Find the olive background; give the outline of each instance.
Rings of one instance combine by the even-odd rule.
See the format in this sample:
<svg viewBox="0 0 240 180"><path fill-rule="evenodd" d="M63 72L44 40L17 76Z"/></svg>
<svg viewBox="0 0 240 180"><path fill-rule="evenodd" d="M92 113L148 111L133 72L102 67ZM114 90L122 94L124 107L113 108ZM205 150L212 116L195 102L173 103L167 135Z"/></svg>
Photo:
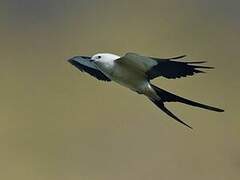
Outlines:
<svg viewBox="0 0 240 180"><path fill-rule="evenodd" d="M240 1L234 0L225 1L221 0L171 0L167 1L159 0L74 0L70 1L56 0L0 0L0 84L0 179L9 180L17 179L22 180L118 180L126 179L137 180L156 179L167 180L171 179L198 180L237 180L240 176L240 95L239 69L240 63L240 10ZM183 120L193 126L193 130L184 127L163 113L144 97L114 83L98 81L87 74L79 71L66 61L76 55L92 55L99 52L108 52L120 55L130 52L157 57L169 57L187 54L186 60L208 60L207 65L216 67L206 73L176 80L170 80L162 78L155 79L153 83L169 91L188 98L225 109L225 113L216 113L175 103L168 104L169 108Z"/></svg>

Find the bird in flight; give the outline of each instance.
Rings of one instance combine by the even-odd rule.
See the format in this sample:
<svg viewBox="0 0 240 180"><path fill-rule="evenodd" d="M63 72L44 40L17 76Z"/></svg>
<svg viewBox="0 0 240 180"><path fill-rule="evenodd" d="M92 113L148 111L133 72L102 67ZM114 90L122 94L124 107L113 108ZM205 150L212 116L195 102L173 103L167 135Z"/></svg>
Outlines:
<svg viewBox="0 0 240 180"><path fill-rule="evenodd" d="M133 91L146 96L150 100L159 108L168 115L177 121L190 128L193 128L180 119L165 107L164 103L169 102L178 102L205 109L218 112L223 112L224 110L214 107L196 102L176 95L156 86L151 83L151 80L160 76L170 79L174 79L193 75L196 73L204 73L203 69L211 69L214 67L203 66L199 64L205 63L205 61L187 62L177 60L184 58L186 55L170 58L160 58L150 57L139 55L135 53L128 53L121 57L114 54L106 53L99 53L91 57L87 56L76 56L68 60L71 64L78 68L81 71L86 72L93 76L99 80L108 81L114 81L121 85L130 89Z"/></svg>

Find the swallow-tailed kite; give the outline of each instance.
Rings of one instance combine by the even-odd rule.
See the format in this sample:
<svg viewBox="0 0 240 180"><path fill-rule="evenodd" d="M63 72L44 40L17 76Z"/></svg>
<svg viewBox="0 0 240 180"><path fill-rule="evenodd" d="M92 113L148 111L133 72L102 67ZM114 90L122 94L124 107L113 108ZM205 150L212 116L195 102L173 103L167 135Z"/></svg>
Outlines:
<svg viewBox="0 0 240 180"><path fill-rule="evenodd" d="M176 61L185 57L186 56L181 56L170 58L160 58L150 57L139 55L135 53L128 53L121 57L113 54L105 53L99 53L91 57L85 56L77 56L72 58L68 60L71 64L78 68L81 71L85 71L99 80L108 81L114 81L140 94L145 95L149 99L159 108L174 119L179 122L190 128L193 128L181 120L177 117L164 106L164 102L178 102L218 112L223 112L224 110L218 108L192 101L182 97L176 95L153 85L150 81L155 78L162 76L166 78L173 79L194 75L196 73L203 73L202 69L212 69L212 67L198 65L206 62L204 61L190 62L180 61Z"/></svg>

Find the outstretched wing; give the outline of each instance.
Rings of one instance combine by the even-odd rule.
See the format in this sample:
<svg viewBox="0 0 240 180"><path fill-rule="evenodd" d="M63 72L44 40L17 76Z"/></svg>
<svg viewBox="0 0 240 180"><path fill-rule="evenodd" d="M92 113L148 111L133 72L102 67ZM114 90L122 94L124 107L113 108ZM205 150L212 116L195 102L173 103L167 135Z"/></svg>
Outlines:
<svg viewBox="0 0 240 180"><path fill-rule="evenodd" d="M90 57L82 56L77 56L75 57L74 57L68 60L69 62L70 63L80 70L80 71L85 72L86 72L92 76L98 79L99 80L108 81L112 81L100 71L95 64L90 61L91 59Z"/></svg>
<svg viewBox="0 0 240 180"><path fill-rule="evenodd" d="M127 53L127 54L120 58L114 61L116 62L116 63L131 67L135 69L137 69L144 72L145 73L149 71L150 69L158 64L157 61L149 57L139 55L135 53Z"/></svg>
<svg viewBox="0 0 240 180"><path fill-rule="evenodd" d="M197 73L203 73L205 72L199 69L212 69L213 67L204 66L198 65L206 62L206 61L187 62L181 61L174 61L177 59L181 59L187 56L185 56L184 54L184 56L180 56L172 58L163 59L157 58L151 58L157 61L157 65L154 66L150 69L146 73L149 78L149 79L153 79L159 76L162 76L171 79L179 78L189 76L195 75L193 74Z"/></svg>
<svg viewBox="0 0 240 180"><path fill-rule="evenodd" d="M183 77L190 76L196 73L203 73L205 72L199 69L212 69L213 67L202 66L198 65L206 62L204 61L190 62L176 61L174 60L183 58L186 56L181 56L170 58L166 58L166 59L150 57L143 56L133 53L127 53L126 55L117 60L117 62L122 63L126 64L124 65L132 66L141 70L144 71L148 79L150 80L160 76L162 76L166 78L173 79Z"/></svg>

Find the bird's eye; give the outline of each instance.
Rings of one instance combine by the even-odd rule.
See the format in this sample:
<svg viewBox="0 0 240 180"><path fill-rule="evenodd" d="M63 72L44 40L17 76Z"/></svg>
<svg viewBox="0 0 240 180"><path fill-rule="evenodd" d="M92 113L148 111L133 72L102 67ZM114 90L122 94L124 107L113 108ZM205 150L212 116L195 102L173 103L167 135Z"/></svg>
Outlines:
<svg viewBox="0 0 240 180"><path fill-rule="evenodd" d="M100 57L102 56L97 56L98 59L102 58Z"/></svg>

